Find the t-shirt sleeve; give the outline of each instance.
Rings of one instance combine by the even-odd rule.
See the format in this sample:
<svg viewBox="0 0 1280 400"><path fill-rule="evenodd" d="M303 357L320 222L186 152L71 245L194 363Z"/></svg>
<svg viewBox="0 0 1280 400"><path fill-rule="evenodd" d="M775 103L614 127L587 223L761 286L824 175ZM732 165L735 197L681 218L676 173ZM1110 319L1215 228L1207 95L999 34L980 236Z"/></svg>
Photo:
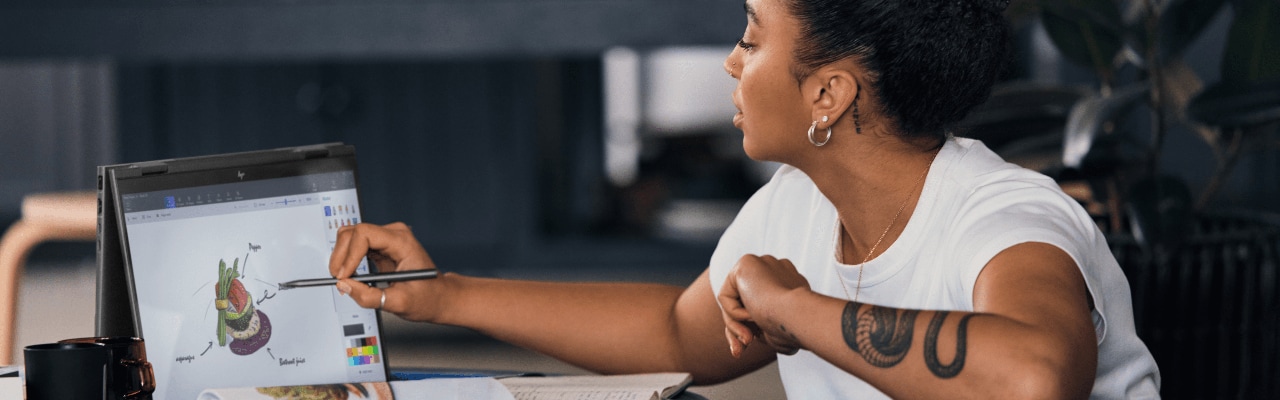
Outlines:
<svg viewBox="0 0 1280 400"><path fill-rule="evenodd" d="M1092 262L1090 248L1094 246L1096 226L1077 204L1058 189L1031 182L1012 182L978 189L967 200L954 225L958 239L955 243L956 259L963 260L957 268L959 287L955 288L970 304L978 276L989 262L999 253L1018 244L1035 242L1048 244L1059 248L1071 257L1088 281L1087 265Z"/></svg>
<svg viewBox="0 0 1280 400"><path fill-rule="evenodd" d="M766 231L771 201L779 189L779 176L784 172L780 170L773 178L756 192L744 205L721 237L710 259L709 272L709 279L713 292L718 296L728 273L743 255L761 253L764 235Z"/></svg>

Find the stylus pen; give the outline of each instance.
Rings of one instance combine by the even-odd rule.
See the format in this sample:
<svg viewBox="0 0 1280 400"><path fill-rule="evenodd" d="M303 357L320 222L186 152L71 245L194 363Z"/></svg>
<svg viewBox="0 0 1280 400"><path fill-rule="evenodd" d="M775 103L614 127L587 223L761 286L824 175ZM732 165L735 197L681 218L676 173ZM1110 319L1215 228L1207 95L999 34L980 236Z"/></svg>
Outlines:
<svg viewBox="0 0 1280 400"><path fill-rule="evenodd" d="M357 275L351 277L352 280L369 284L383 282L395 282L436 278L438 275L438 269L428 269L424 270L418 270L398 272ZM334 278L324 278L320 279L307 279L295 280L278 284L279 290L295 288L324 286L337 284L338 279Z"/></svg>

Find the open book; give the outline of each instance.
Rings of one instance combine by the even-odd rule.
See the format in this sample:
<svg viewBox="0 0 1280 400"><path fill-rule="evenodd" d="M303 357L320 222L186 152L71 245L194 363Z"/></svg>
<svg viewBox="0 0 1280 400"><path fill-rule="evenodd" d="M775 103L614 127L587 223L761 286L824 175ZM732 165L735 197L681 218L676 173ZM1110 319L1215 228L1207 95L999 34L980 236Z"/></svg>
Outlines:
<svg viewBox="0 0 1280 400"><path fill-rule="evenodd" d="M516 400L567 400L590 399L629 400L659 400L668 399L681 393L693 381L689 373L651 373L651 374L584 376L528 377L518 377L504 378L499 380L512 394Z"/></svg>
<svg viewBox="0 0 1280 400"><path fill-rule="evenodd" d="M420 399L443 400L630 400L666 400L679 394L693 381L689 373L654 373L632 375L521 377L495 379L491 377L451 378L436 378L408 381L383 382L342 385L313 385L261 388L232 388L207 390L200 394L199 400L272 400L295 399L352 400L415 400Z"/></svg>
<svg viewBox="0 0 1280 400"><path fill-rule="evenodd" d="M365 400L393 400L394 396L391 388L387 382L335 384L247 388L228 388L203 391L199 396L198 400L260 400L301 399L334 400L358 399Z"/></svg>

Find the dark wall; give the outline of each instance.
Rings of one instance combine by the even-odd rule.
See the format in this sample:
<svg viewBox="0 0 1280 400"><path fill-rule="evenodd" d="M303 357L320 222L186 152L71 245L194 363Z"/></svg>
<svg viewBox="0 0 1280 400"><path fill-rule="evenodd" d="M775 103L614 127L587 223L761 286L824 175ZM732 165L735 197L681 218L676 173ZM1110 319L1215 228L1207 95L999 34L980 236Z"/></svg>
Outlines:
<svg viewBox="0 0 1280 400"><path fill-rule="evenodd" d="M591 213L600 193L601 70L598 58L560 60L534 59L307 63L170 63L124 64L119 67L119 160L127 162L338 141L356 145L364 220L376 223L402 221L412 226L417 236L443 268L475 274L583 279L628 278L682 282L692 279L706 265L712 243L672 244L641 238L618 238L559 234L564 221L583 220L570 214Z"/></svg>

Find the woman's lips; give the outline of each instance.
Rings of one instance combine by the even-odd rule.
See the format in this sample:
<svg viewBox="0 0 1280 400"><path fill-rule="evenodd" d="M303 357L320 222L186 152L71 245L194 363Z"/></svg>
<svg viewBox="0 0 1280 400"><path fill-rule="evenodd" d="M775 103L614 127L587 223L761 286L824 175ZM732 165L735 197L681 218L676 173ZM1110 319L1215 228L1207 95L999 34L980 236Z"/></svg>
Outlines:
<svg viewBox="0 0 1280 400"><path fill-rule="evenodd" d="M738 111L734 116L732 120L733 125L740 130L742 129L741 123L744 116L741 110L742 108L740 104L739 97L739 92L736 88L735 90L731 95L731 100Z"/></svg>

